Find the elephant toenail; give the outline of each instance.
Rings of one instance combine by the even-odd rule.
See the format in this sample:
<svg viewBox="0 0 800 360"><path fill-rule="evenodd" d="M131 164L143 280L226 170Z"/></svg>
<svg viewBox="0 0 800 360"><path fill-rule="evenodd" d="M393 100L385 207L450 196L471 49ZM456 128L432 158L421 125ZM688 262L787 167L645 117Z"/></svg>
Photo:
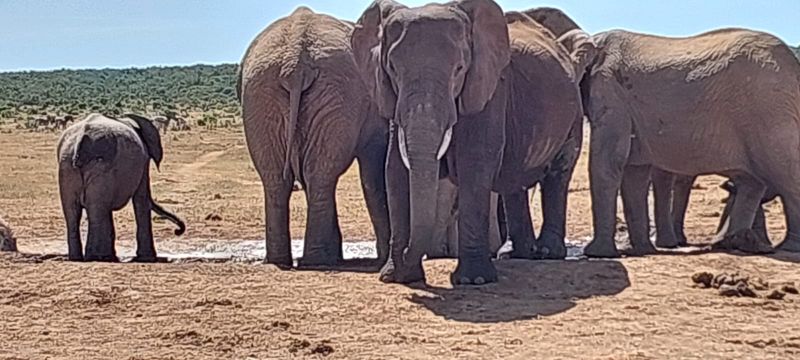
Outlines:
<svg viewBox="0 0 800 360"><path fill-rule="evenodd" d="M475 285L482 285L486 283L485 279L482 277L477 277L474 282Z"/></svg>
<svg viewBox="0 0 800 360"><path fill-rule="evenodd" d="M471 283L470 279L466 277L462 277L460 280L460 284L462 284L467 285Z"/></svg>

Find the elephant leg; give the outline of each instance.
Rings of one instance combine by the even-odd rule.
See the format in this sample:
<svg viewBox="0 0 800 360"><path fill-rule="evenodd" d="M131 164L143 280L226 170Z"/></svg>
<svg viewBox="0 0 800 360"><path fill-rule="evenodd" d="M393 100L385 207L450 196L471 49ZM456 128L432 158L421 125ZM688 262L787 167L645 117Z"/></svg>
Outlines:
<svg viewBox="0 0 800 360"><path fill-rule="evenodd" d="M656 253L656 250L650 240L649 235L648 193L650 173L650 165L644 166L630 165L625 168L623 177L621 194L622 198L625 217L628 229L631 248L629 255L644 255Z"/></svg>
<svg viewBox="0 0 800 360"><path fill-rule="evenodd" d="M307 208L307 220L303 258L297 262L305 266L325 266L334 265L342 260L342 238L337 216L335 194L335 184L317 185L310 181L306 190Z"/></svg>
<svg viewBox="0 0 800 360"><path fill-rule="evenodd" d="M791 193L786 193L782 194L781 199L784 206L784 210L787 227L787 231L784 241L778 245L777 249L792 252L800 252L800 192L795 192Z"/></svg>
<svg viewBox="0 0 800 360"><path fill-rule="evenodd" d="M117 262L118 260L115 251L115 232L112 211L107 208L99 207L88 207L87 212L89 222L86 246L86 253L84 257L85 261Z"/></svg>
<svg viewBox="0 0 800 360"><path fill-rule="evenodd" d="M491 195L494 180L501 161L503 146L503 135L499 127L487 127L486 122L504 112L497 102L487 106L484 114L472 117L463 117L455 131L456 145L456 168L462 170L458 172L458 235L459 257L457 266L451 277L451 284L456 285L479 285L497 281L497 271L489 255L489 213L491 206ZM519 216L506 212L509 221ZM495 98L503 99L501 91Z"/></svg>
<svg viewBox="0 0 800 360"><path fill-rule="evenodd" d="M457 234L457 188L449 179L445 178L439 180L439 185L437 197L436 227L433 238L433 243L428 254L428 258L457 258L457 238L453 237Z"/></svg>
<svg viewBox="0 0 800 360"><path fill-rule="evenodd" d="M491 191L490 183L480 184L469 175L462 173L459 180L460 184L458 197L459 215L458 227L459 241L459 255L457 268L451 276L451 284L456 285L479 285L497 281L497 273L491 259L488 241L489 231L489 215ZM510 218L517 217L511 214Z"/></svg>
<svg viewBox="0 0 800 360"><path fill-rule="evenodd" d="M679 246L687 246L688 242L684 230L685 218L686 212L688 208L692 187L696 180L697 176L678 176L675 180L672 193L672 207L671 211L673 222L673 230Z"/></svg>
<svg viewBox="0 0 800 360"><path fill-rule="evenodd" d="M620 119L613 119L609 116L603 116L598 119L593 119L592 134L590 145L589 163L590 186L592 205L592 212L594 231L593 240L584 248L584 254L589 257L604 258L620 257L615 244L617 197L621 185L624 167L627 162L631 146L631 123L620 123Z"/></svg>
<svg viewBox="0 0 800 360"><path fill-rule="evenodd" d="M552 169L546 175L542 182L543 227L536 243L537 250L540 256L546 259L566 259L567 251L565 241L569 187L583 144L583 117L579 117L573 125L567 142L563 145L558 157L552 164Z"/></svg>
<svg viewBox="0 0 800 360"><path fill-rule="evenodd" d="M408 283L425 280L424 272L420 264L407 265L404 258L405 252L409 245L410 233L410 214L409 181L408 172L404 166L399 151L396 130L396 125L392 124L390 128L390 143L387 155L386 173L387 197L391 227L390 256L380 273L380 280L389 283Z"/></svg>
<svg viewBox="0 0 800 360"><path fill-rule="evenodd" d="M759 205L757 209L753 224L752 229L758 237L762 239L767 242L771 242L769 239L768 231L767 231L765 215L764 211L763 206Z"/></svg>
<svg viewBox="0 0 800 360"><path fill-rule="evenodd" d="M293 264L292 258L289 225L289 203L291 192L292 183L289 181L283 181L274 185L270 184L264 186L265 200L266 234L266 263L275 265L282 269L291 268Z"/></svg>
<svg viewBox="0 0 800 360"><path fill-rule="evenodd" d="M498 205L496 210L498 215L498 224L500 235L500 239L504 245L508 241L508 230L507 217L505 211L505 203L502 195L498 194Z"/></svg>
<svg viewBox="0 0 800 360"><path fill-rule="evenodd" d="M562 259L566 258L567 252L565 241L569 183L572 176L572 167L567 170L552 173L548 173L542 184L541 190L542 194L543 224L541 232L536 243L536 247L539 254L542 258L549 259Z"/></svg>
<svg viewBox="0 0 800 360"><path fill-rule="evenodd" d="M489 221L489 242L490 258L496 257L498 251L503 244L504 240L501 234L500 227L500 221L499 214L497 210L499 205L499 194L492 192L490 200Z"/></svg>
<svg viewBox="0 0 800 360"><path fill-rule="evenodd" d="M133 197L133 204L137 229L136 235L137 245L135 262L155 262L157 257L153 239L152 227L151 208L152 199L150 189L150 182L149 171L145 171L143 178Z"/></svg>
<svg viewBox="0 0 800 360"><path fill-rule="evenodd" d="M367 147L363 154L358 159L361 179L361 183L367 207L376 237L376 248L378 261L382 264L386 262L389 256L389 244L391 234L387 198L385 172L386 143L375 146Z"/></svg>
<svg viewBox="0 0 800 360"><path fill-rule="evenodd" d="M676 175L656 168L652 168L651 175L655 203L655 207L656 245L663 248L675 248L679 246L679 242L674 231L674 220L672 216L673 191L675 183Z"/></svg>
<svg viewBox="0 0 800 360"><path fill-rule="evenodd" d="M748 176L740 176L733 180L736 186L735 196L731 196L728 201L731 205L729 216L722 230L717 236L712 247L716 249L731 250L740 250L749 253L769 253L773 251L772 246L766 239L761 239L753 233L752 228L755 218L757 209L767 188L755 178Z"/></svg>
<svg viewBox="0 0 800 360"><path fill-rule="evenodd" d="M513 249L510 254L511 258L524 259L533 259L535 256L535 233L532 222L528 194L526 190L513 193L507 193L503 194L503 200L507 222L507 235L513 246Z"/></svg>
<svg viewBox="0 0 800 360"><path fill-rule="evenodd" d="M62 200L62 208L64 213L67 231L68 259L71 261L81 261L84 259L81 240L80 225L83 210L78 200L77 195L71 194L66 194L62 193L61 202Z"/></svg>

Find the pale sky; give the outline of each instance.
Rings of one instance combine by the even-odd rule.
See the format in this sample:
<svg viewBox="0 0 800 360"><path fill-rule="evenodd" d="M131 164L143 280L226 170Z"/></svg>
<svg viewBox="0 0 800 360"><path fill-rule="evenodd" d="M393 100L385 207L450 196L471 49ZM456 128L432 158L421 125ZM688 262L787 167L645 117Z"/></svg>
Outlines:
<svg viewBox="0 0 800 360"><path fill-rule="evenodd" d="M128 67L132 66L210 64L238 62L250 41L271 22L292 12L295 7L305 4L314 10L354 21L372 1L366 0L307 0L303 1L215 0L0 0L0 71L72 68ZM678 0L660 1L638 0L550 0L540 1L500 0L499 4L506 10L520 10L543 6L559 7L591 33L618 28L670 36L686 36L721 27L733 26L756 29L773 33L791 45L800 45L800 0L747 1L743 0ZM409 0L400 2L413 6L431 2L427 0Z"/></svg>

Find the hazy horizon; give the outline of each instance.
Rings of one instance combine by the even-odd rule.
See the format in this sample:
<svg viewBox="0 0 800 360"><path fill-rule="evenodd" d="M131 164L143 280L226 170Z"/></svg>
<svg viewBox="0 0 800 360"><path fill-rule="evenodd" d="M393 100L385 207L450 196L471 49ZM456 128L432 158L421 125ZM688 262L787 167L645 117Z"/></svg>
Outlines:
<svg viewBox="0 0 800 360"><path fill-rule="evenodd" d="M111 69L204 65L238 63L250 41L271 22L292 12L297 6L306 5L317 11L354 21L371 2L367 0L347 1L308 0L275 3L252 0L232 0L225 3L207 0L186 1L170 0L143 0L135 2L120 0L93 1L89 0L0 0L0 72L25 71L45 71L67 69ZM549 6L561 8L591 34L615 28L667 36L687 36L722 27L743 27L772 33L793 47L800 44L800 0L778 0L767 3L739 0L724 0L652 2L629 0L610 1L606 3L589 3L578 0L548 0L540 3L516 0L499 0L499 4L507 11ZM414 7L431 1L426 0L400 1Z"/></svg>

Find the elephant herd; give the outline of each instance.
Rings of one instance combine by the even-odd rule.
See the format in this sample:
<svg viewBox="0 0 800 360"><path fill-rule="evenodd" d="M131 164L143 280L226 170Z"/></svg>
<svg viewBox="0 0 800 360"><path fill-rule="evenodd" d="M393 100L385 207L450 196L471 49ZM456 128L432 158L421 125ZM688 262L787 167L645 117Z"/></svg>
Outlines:
<svg viewBox="0 0 800 360"><path fill-rule="evenodd" d="M498 255L489 240L498 228L513 248L507 256L524 259L564 259L568 187L582 146L585 117L590 125L589 162L594 238L584 250L587 257L611 258L621 256L615 244L617 198L621 193L634 256L656 252L650 241L647 196L652 182L656 203L657 246L684 246L683 218L695 176L717 173L730 179L726 186L731 193L718 235L717 247L754 252L773 251L763 226L762 202L780 196L784 205L788 232L779 248L800 253L800 153L800 64L785 43L770 34L742 29L721 29L686 38L668 38L616 30L590 36L560 10L549 8L505 12L492 0L464 0L411 8L390 0L375 0L354 24L301 7L270 25L249 45L239 68L237 88L249 153L264 186L267 262L288 268L293 266L289 230L289 198L296 184L303 186L308 206L303 265L334 265L343 259L335 196L337 180L357 158L366 203L376 236L381 281L403 283L425 280L422 258L436 252L434 240L447 232L442 213L452 214L458 261L451 283L480 285L498 280L492 259ZM139 260L155 259L148 213L158 207L150 200L147 159L161 160L161 141L108 141L100 125L123 131L118 125L90 119L97 130L74 130L73 141L61 141L69 156L62 155L62 197L69 226L70 257L79 258L80 240L75 221L89 201L102 201L97 236L92 238L92 208L87 252L113 255L100 239L114 234L105 224L122 197L133 198L138 220L148 223L137 231ZM134 149L130 166L145 169L124 191L111 188L112 177L106 173L127 148ZM544 221L539 237L534 235L527 190L539 185L542 195ZM75 167L96 165L96 199L72 187L88 174ZM131 135L152 133L133 116L123 119ZM172 215L181 232L184 224ZM450 188L453 196L441 196Z"/></svg>

